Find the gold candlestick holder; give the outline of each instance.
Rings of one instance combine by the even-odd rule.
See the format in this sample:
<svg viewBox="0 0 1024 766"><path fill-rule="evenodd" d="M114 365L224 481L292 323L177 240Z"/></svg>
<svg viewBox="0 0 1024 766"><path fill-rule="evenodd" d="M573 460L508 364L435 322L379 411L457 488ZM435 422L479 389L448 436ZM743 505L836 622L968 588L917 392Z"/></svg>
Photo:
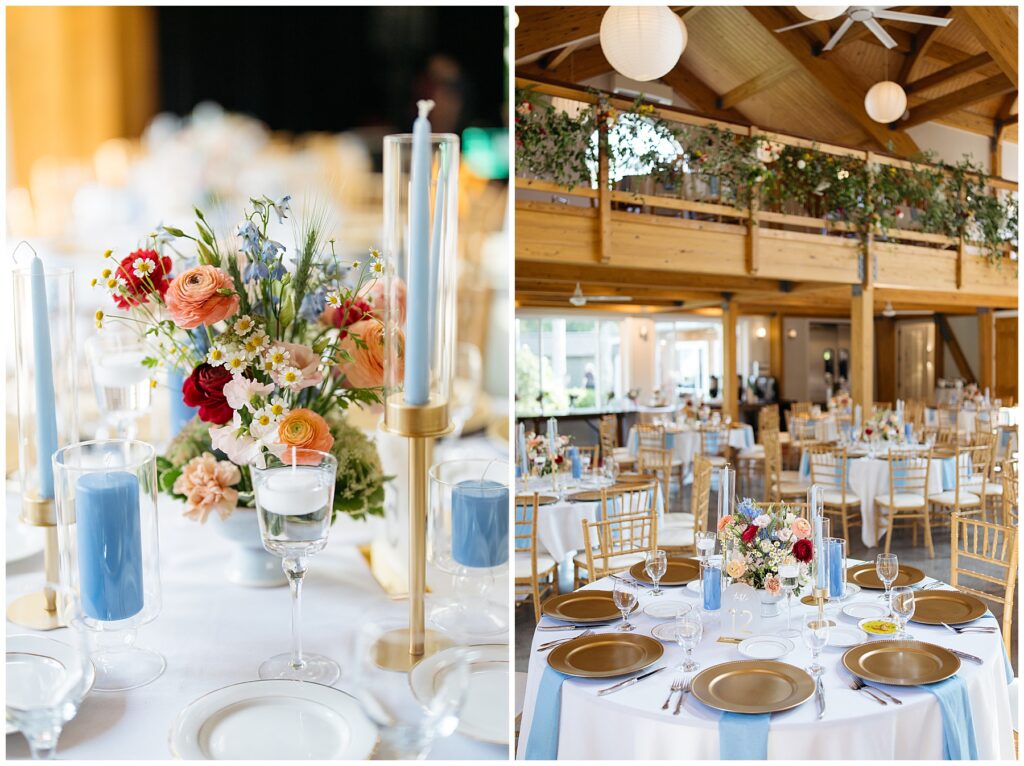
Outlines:
<svg viewBox="0 0 1024 766"><path fill-rule="evenodd" d="M59 579L59 559L54 499L24 497L19 521L24 524L44 529L45 534L44 551L44 563L45 583L43 589L26 594L15 599L7 608L7 619L15 624L35 630L45 631L65 627L59 616L55 586Z"/></svg>
<svg viewBox="0 0 1024 766"><path fill-rule="evenodd" d="M409 405L401 395L394 395L387 402L384 427L391 432L409 439L409 490L408 507L409 521L408 565L409 625L407 629L397 629L382 636L375 649L377 665L384 668L399 671L408 671L419 661L451 645L451 641L437 631L427 630L425 624L426 561L426 531L428 506L428 474L432 456L434 440L451 432L453 428L449 414L448 402L429 401L426 405Z"/></svg>

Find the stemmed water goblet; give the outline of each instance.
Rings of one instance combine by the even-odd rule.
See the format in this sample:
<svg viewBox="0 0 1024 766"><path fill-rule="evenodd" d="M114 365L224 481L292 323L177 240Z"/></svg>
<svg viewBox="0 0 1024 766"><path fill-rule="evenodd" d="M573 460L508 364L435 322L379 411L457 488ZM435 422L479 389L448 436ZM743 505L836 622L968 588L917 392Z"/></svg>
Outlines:
<svg viewBox="0 0 1024 766"><path fill-rule="evenodd" d="M786 637L795 637L800 635L800 631L792 627L792 596L799 583L799 567L795 564L784 564L779 567L779 574L782 590L786 594L787 604L787 618L786 627L779 631L778 635Z"/></svg>
<svg viewBox="0 0 1024 766"><path fill-rule="evenodd" d="M292 652L276 655L261 663L259 674L261 679L288 679L308 681L330 685L338 679L341 670L336 662L325 656L303 652L301 637L301 588L309 557L323 550L327 543L333 509L334 485L338 462L331 454L309 449L290 448L279 458L271 454L259 457L251 466L257 515L264 548L282 559L282 567L289 583L292 599Z"/></svg>
<svg viewBox="0 0 1024 766"><path fill-rule="evenodd" d="M876 572L879 578L883 583L885 591L884 595L892 615L892 603L891 592L892 584L899 574L899 567L897 555L892 553L879 553L876 558Z"/></svg>
<svg viewBox="0 0 1024 766"><path fill-rule="evenodd" d="M898 586L893 588L890 595L891 611L896 617L900 628L894 638L908 640L913 637L906 630L906 624L915 613L915 592L910 586Z"/></svg>
<svg viewBox="0 0 1024 766"><path fill-rule="evenodd" d="M619 578L615 578L613 586L613 599L616 606L620 611L622 616L622 622L618 629L621 631L631 631L635 629L635 626L628 622L627 616L632 609L636 606L638 598L638 586L633 582Z"/></svg>
<svg viewBox="0 0 1024 766"><path fill-rule="evenodd" d="M673 628L673 634L677 644L685 650L686 654L677 669L684 672L694 672L701 667L692 657L692 652L700 643L703 633L703 624L699 614L695 609L676 616Z"/></svg>
<svg viewBox="0 0 1024 766"><path fill-rule="evenodd" d="M802 631L804 643L812 652L812 664L806 668L807 672L816 678L824 672L824 668L819 663L819 655L828 642L831 623L828 619L819 619L816 614L805 619Z"/></svg>
<svg viewBox="0 0 1024 766"><path fill-rule="evenodd" d="M663 550L656 549L646 553L645 566L645 571L654 583L655 588L650 595L658 597L664 594L661 590L659 582L667 570L667 553Z"/></svg>

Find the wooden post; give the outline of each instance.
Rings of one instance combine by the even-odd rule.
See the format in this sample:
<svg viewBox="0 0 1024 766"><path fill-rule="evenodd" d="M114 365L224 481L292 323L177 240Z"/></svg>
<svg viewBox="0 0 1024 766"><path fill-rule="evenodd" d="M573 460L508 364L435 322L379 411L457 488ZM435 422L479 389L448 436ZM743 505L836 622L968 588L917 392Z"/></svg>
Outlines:
<svg viewBox="0 0 1024 766"><path fill-rule="evenodd" d="M745 258L747 273L756 274L759 268L759 229L758 220L759 198L759 188L758 184L752 184L750 189L749 216L747 223L747 232ZM750 126L749 135L754 136L757 130L755 126Z"/></svg>
<svg viewBox="0 0 1024 766"><path fill-rule="evenodd" d="M977 308L979 339L979 387L983 390L987 388L991 389L994 397L996 374L995 341L995 323L994 312L988 308Z"/></svg>
<svg viewBox="0 0 1024 766"><path fill-rule="evenodd" d="M864 418L871 416L874 400L874 364L875 360L874 337L874 286L869 285L854 285L852 289L851 310L851 351L850 370L851 394L855 404L861 404Z"/></svg>
<svg viewBox="0 0 1024 766"><path fill-rule="evenodd" d="M739 409L737 375L737 307L732 300L730 294L722 294L725 299L722 304L723 358L723 379L720 387L722 400L722 416L731 416L734 421L738 419Z"/></svg>
<svg viewBox="0 0 1024 766"><path fill-rule="evenodd" d="M776 378L776 394L780 399L783 382L784 360L784 350L783 317L778 313L771 315L769 324L770 362L770 374Z"/></svg>
<svg viewBox="0 0 1024 766"><path fill-rule="evenodd" d="M607 128L603 126L599 129L598 162L598 226L599 258L602 263L610 262L612 249L611 238L611 199L612 195L609 183L609 156L607 132Z"/></svg>

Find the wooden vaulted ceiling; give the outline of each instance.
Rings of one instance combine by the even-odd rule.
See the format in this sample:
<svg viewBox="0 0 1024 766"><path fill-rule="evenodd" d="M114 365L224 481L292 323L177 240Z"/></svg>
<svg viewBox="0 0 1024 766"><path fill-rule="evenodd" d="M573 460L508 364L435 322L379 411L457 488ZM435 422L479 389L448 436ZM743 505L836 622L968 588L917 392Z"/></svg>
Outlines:
<svg viewBox="0 0 1024 766"><path fill-rule="evenodd" d="M906 128L931 121L1001 140L1017 141L1017 6L901 7L897 10L954 19L946 28L886 20L881 23L899 45L887 51L862 24L855 24L831 52L820 51L843 19L819 23L780 34L772 30L805 20L794 8L758 6L685 6L672 8L683 17L689 33L687 46L677 66L661 80L684 102L700 113L818 140L852 146L912 156L920 149ZM599 47L598 32L605 7L520 7L515 39L517 75L578 84L613 72ZM908 92L909 116L892 127L875 123L864 113L863 96L872 84L887 77L903 84Z"/></svg>

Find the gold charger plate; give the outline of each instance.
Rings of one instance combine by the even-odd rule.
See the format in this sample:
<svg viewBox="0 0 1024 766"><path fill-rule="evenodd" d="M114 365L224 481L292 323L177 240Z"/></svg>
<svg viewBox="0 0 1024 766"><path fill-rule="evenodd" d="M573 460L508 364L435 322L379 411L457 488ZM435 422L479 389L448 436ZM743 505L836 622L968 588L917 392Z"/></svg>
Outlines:
<svg viewBox="0 0 1024 766"><path fill-rule="evenodd" d="M724 711L751 714L784 711L800 705L814 694L815 684L810 675L800 668L783 662L760 660L729 661L709 668L695 675L692 684L692 694L707 706Z"/></svg>
<svg viewBox="0 0 1024 766"><path fill-rule="evenodd" d="M614 603L611 591L599 590L582 590L553 597L541 604L543 614L554 619L577 623L606 622L621 617L621 613Z"/></svg>
<svg viewBox="0 0 1024 766"><path fill-rule="evenodd" d="M874 563L866 563L850 567L847 571L847 581L858 585L862 588L882 590L885 586L878 577ZM919 569L900 563L898 574L892 585L897 586L904 586L917 584L925 578L924 572Z"/></svg>
<svg viewBox="0 0 1024 766"><path fill-rule="evenodd" d="M915 594L915 611L910 621L923 624L936 625L941 623L954 624L961 624L973 621L984 615L988 610L987 606L980 600L970 595L958 591L938 590L930 590Z"/></svg>
<svg viewBox="0 0 1024 766"><path fill-rule="evenodd" d="M538 495L538 505L542 506L552 504L557 502L558 498L554 496L544 495Z"/></svg>
<svg viewBox="0 0 1024 766"><path fill-rule="evenodd" d="M855 675L867 680L893 685L908 686L935 683L954 675L960 668L960 660L948 650L942 647L918 641L904 640L882 640L866 643L849 649L843 656L842 661L845 668Z"/></svg>
<svg viewBox="0 0 1024 766"><path fill-rule="evenodd" d="M597 502L601 501L601 490L586 490L568 496L568 500L575 502Z"/></svg>
<svg viewBox="0 0 1024 766"><path fill-rule="evenodd" d="M618 676L642 670L656 662L664 653L664 645L649 636L618 633L611 633L582 637L556 647L548 656L548 663L554 670L572 676L588 678L600 678Z"/></svg>
<svg viewBox="0 0 1024 766"><path fill-rule="evenodd" d="M620 473L616 480L618 485L630 485L654 483L657 481L654 477L636 473Z"/></svg>
<svg viewBox="0 0 1024 766"><path fill-rule="evenodd" d="M660 585L669 586L683 585L700 578L700 564L696 559L686 558L668 558L665 575L660 579ZM648 576L645 570L645 562L638 562L629 568L629 573L637 580L647 583L653 583L652 579Z"/></svg>

